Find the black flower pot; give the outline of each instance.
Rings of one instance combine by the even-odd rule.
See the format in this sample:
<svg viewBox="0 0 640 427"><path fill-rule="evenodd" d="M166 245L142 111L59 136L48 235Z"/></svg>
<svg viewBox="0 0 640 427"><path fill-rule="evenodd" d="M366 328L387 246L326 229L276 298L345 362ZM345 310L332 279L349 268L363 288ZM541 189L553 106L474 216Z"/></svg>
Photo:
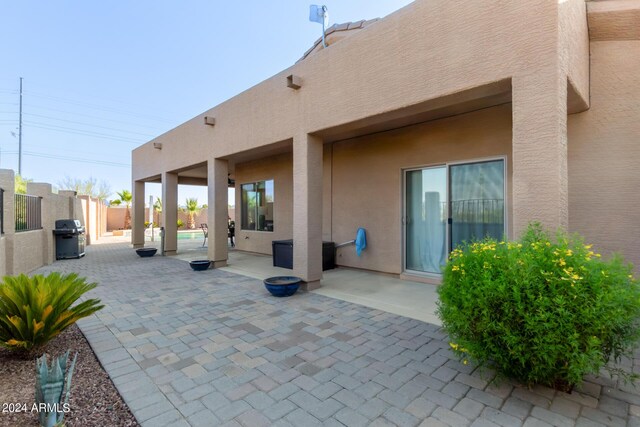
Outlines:
<svg viewBox="0 0 640 427"><path fill-rule="evenodd" d="M210 265L211 265L211 261L207 260L194 260L189 263L191 267L194 271L203 271L209 269Z"/></svg>
<svg viewBox="0 0 640 427"><path fill-rule="evenodd" d="M296 293L299 288L302 279L297 277L291 276L278 276L274 277L268 278L264 280L265 287L274 297L287 297L292 295Z"/></svg>
<svg viewBox="0 0 640 427"><path fill-rule="evenodd" d="M138 248L140 249L136 249L136 253L141 257L152 257L156 254L157 250L157 248Z"/></svg>

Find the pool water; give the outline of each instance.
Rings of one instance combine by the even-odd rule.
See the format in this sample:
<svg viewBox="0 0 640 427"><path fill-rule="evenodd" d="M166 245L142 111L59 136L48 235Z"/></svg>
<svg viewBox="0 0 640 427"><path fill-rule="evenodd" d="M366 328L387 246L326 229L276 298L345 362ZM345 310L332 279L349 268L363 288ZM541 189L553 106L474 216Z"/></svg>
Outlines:
<svg viewBox="0 0 640 427"><path fill-rule="evenodd" d="M204 239L203 231L199 230L195 230L191 231L178 231L177 236L178 240L196 240L200 239L200 240ZM160 240L160 230L156 228L154 231L154 236L155 240ZM151 235L149 230L145 230L145 240L150 241L151 239Z"/></svg>
<svg viewBox="0 0 640 427"><path fill-rule="evenodd" d="M178 240L186 240L201 239L205 238L202 231L195 231L193 232L178 232Z"/></svg>

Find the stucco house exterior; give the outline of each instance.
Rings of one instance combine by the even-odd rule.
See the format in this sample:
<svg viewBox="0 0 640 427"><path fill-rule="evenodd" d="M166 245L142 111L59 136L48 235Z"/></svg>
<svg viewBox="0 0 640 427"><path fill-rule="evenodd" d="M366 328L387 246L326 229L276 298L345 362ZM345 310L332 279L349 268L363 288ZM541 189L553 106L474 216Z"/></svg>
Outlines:
<svg viewBox="0 0 640 427"><path fill-rule="evenodd" d="M541 0L481 1L417 0L383 19L335 26L327 32L327 49L317 43L295 65L133 150L133 246L144 245L144 182L162 182L167 253L177 249L176 222L177 184L208 185L209 258L219 267L227 262L227 188L235 183L237 250L271 254L271 241L294 238L294 272L312 287L320 284L322 241L343 242L354 239L358 226L367 229L368 247L359 258L353 249L337 249L337 265L438 282L440 268L452 247L463 240L485 234L515 238L534 220L553 230L559 227L581 233L605 255L616 250L638 266L640 259L640 0Z"/></svg>

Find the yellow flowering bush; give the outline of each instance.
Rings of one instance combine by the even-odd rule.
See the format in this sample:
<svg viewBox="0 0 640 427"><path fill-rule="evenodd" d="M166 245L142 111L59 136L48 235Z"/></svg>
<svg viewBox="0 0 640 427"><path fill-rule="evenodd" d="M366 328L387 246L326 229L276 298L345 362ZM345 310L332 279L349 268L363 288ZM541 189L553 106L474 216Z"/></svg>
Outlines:
<svg viewBox="0 0 640 427"><path fill-rule="evenodd" d="M631 355L640 338L640 283L632 276L633 267L615 255L607 262L579 237L559 233L554 241L537 225L531 225L520 241L511 242L488 239L468 244L452 251L443 273L443 283L439 290L438 314L452 340L451 348L466 362L470 361L495 368L499 373L528 384L542 384L568 391L589 373L598 374L603 367L627 380L638 377L614 366L622 357Z"/></svg>

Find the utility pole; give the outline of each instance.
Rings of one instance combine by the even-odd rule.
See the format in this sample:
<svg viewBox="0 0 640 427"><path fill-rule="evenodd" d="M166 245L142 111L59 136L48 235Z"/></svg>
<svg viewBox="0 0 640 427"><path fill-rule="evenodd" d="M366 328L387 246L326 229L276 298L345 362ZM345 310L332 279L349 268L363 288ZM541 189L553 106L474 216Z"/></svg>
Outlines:
<svg viewBox="0 0 640 427"><path fill-rule="evenodd" d="M19 156L18 175L22 176L21 168L22 164L22 111L23 89L22 90L23 83L23 79L24 78L20 77L20 85L19 96L20 100L19 105Z"/></svg>

